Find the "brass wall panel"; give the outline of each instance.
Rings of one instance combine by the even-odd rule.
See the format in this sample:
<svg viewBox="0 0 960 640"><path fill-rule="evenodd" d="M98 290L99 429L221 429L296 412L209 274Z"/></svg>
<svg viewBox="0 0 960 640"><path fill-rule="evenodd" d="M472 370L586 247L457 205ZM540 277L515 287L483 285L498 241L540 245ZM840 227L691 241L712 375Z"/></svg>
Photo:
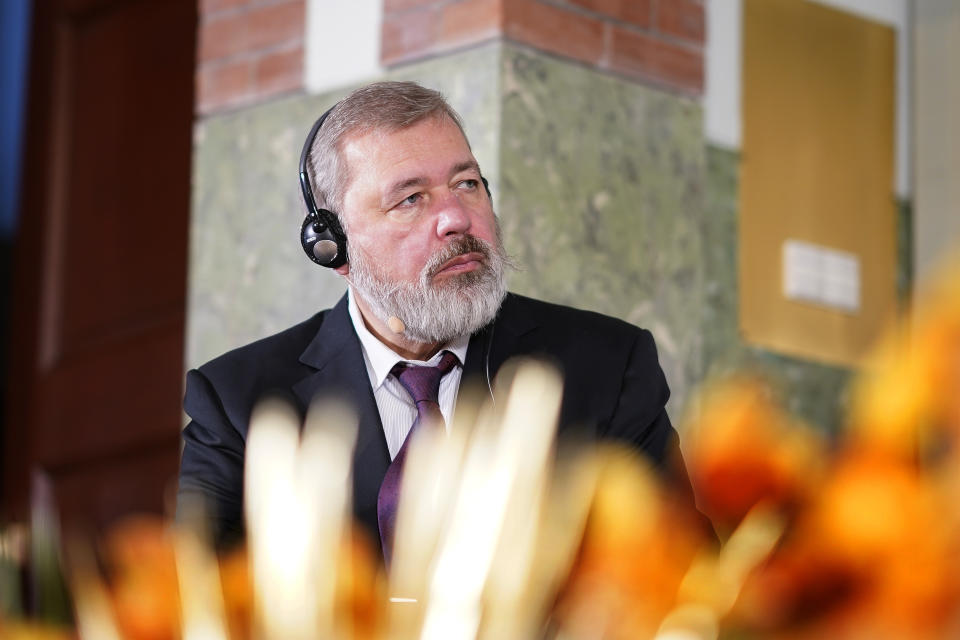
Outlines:
<svg viewBox="0 0 960 640"><path fill-rule="evenodd" d="M743 138L739 238L740 326L746 342L798 356L836 364L858 365L895 308L896 229L893 187L895 83L895 34L892 28L805 0L745 0L743 38ZM783 294L782 247L787 239L801 240L856 254L860 262L860 309L855 314L788 300Z"/></svg>

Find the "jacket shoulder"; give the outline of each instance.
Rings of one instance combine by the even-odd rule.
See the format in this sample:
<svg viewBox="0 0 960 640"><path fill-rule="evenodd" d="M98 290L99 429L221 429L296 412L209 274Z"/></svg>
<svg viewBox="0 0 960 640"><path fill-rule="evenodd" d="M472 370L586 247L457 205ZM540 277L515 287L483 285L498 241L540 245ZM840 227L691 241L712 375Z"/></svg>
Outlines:
<svg viewBox="0 0 960 640"><path fill-rule="evenodd" d="M650 337L650 332L620 319L597 312L544 301L516 294L510 293L502 308L505 316L515 315L526 316L537 325L566 333L576 333L578 338L621 341L625 339L633 341L637 339L639 334Z"/></svg>
<svg viewBox="0 0 960 640"><path fill-rule="evenodd" d="M293 384L312 371L310 367L300 362L300 356L315 337L328 314L329 310L320 312L300 323L275 334L237 348L209 361L187 375L186 405L190 414L192 392L208 387L216 392L225 408L237 403L245 405L271 392L286 393ZM206 384L195 384L202 379Z"/></svg>
<svg viewBox="0 0 960 640"><path fill-rule="evenodd" d="M271 335L231 350L209 361L197 368L204 374L216 376L218 372L234 370L239 367L254 363L260 366L268 365L271 361L280 360L285 362L296 361L316 334L329 310L324 310L293 326Z"/></svg>

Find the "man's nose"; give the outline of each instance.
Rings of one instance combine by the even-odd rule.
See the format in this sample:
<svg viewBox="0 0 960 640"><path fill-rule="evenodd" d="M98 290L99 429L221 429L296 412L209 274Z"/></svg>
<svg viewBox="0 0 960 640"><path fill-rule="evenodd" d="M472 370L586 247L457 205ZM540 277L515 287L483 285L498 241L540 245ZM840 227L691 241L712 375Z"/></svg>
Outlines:
<svg viewBox="0 0 960 640"><path fill-rule="evenodd" d="M457 194L449 193L440 204L437 216L437 235L442 238L448 235L455 234L463 234L469 232L471 225L471 215L469 210L461 201Z"/></svg>

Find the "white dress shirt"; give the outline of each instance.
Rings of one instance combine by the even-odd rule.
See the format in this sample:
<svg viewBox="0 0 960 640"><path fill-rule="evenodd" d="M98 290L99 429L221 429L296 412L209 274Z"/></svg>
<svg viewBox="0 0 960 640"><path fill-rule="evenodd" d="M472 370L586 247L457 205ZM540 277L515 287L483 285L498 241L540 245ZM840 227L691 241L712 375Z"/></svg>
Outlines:
<svg viewBox="0 0 960 640"><path fill-rule="evenodd" d="M460 361L441 380L438 398L441 412L449 430L462 374L462 366L465 362L470 336L466 335L456 339L443 346L429 361L406 360L372 334L365 325L351 286L348 296L348 305L350 317L360 341L366 367L381 420L391 460L397 455L417 416L417 409L411 396L395 377L389 374L397 362L408 362L414 366L437 366L445 350L454 353Z"/></svg>

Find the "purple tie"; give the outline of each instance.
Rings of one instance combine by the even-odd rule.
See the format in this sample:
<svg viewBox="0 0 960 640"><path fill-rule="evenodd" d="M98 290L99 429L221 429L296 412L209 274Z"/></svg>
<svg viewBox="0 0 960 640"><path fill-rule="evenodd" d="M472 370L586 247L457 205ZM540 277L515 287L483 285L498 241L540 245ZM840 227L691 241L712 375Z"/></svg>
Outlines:
<svg viewBox="0 0 960 640"><path fill-rule="evenodd" d="M419 428L438 428L443 429L445 424L438 401L440 381L458 362L458 357L449 351L445 351L437 367L410 366L402 362L395 365L391 372L411 396L416 404L418 414L408 434L396 456L387 470L379 491L377 505L378 521L385 562L389 566L391 557L397 506L400 489L402 471L408 445L414 432ZM427 427L419 427L422 423Z"/></svg>

